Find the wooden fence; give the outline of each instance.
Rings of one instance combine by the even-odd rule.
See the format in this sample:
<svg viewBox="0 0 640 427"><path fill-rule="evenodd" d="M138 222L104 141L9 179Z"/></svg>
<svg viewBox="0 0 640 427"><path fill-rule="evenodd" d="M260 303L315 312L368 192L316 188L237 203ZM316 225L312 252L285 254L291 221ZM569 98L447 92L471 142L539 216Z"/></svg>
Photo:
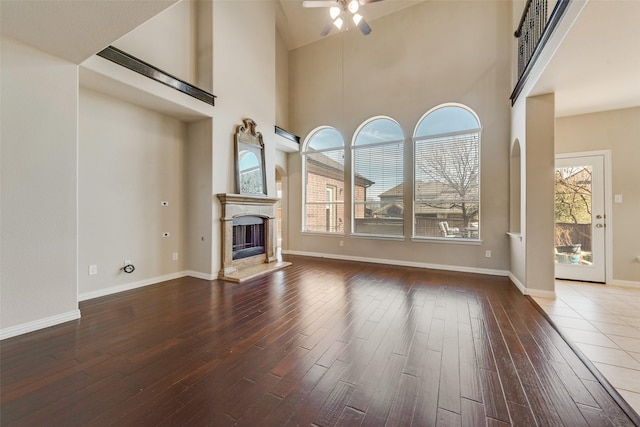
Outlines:
<svg viewBox="0 0 640 427"><path fill-rule="evenodd" d="M591 224L558 223L556 223L555 236L555 242L556 246L575 245L580 243L582 251L591 251L592 246L591 241Z"/></svg>

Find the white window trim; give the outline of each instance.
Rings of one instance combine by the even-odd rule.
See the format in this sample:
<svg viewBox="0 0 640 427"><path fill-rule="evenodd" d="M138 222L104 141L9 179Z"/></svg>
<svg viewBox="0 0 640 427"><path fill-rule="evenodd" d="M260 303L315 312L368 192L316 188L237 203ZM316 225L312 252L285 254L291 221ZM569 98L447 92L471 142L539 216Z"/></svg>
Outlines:
<svg viewBox="0 0 640 427"><path fill-rule="evenodd" d="M306 235L331 236L344 236L346 232L325 232L309 231L306 229L307 225L307 216L306 212L307 204L307 181L306 177L307 161L307 155L312 154L341 150L346 154L346 146L343 135L334 127L323 125L316 128L309 132L308 136L301 145L300 153L302 162L302 210L301 233ZM342 148L335 147L319 150L308 150L308 145L316 134L325 129L332 129L339 133L343 141ZM346 178L346 171L343 171L344 178ZM344 200L341 202L344 207Z"/></svg>
<svg viewBox="0 0 640 427"><path fill-rule="evenodd" d="M350 203L351 211L351 236L359 238L365 238L389 240L400 240L404 241L406 234L406 220L402 215L403 235L388 235L360 233L355 233L355 210L356 206L355 195L355 157L354 150L397 144L403 144L403 185L406 185L404 178L406 175L405 165L406 157L406 145L407 137L397 140L385 141L369 144L356 145L356 139L362 129L371 122L381 119L385 119L396 123L404 135L404 132L398 121L388 116L381 115L372 117L362 122L355 131L352 137L352 142L350 146L351 152L351 171L350 175L351 183L351 199ZM359 203L366 206L366 201ZM404 200L403 196L403 205L405 205Z"/></svg>
<svg viewBox="0 0 640 427"><path fill-rule="evenodd" d="M416 174L415 170L416 160L416 142L458 135L477 133L478 141L478 224L481 224L482 198L481 170L482 162L482 126L479 118L475 111L466 105L458 103L443 103L432 108L420 117L415 126L412 139L413 152L412 155L412 164L413 174L411 182L412 186L412 228L411 241L416 242L439 243L446 243L480 245L483 241L479 235L477 239L463 238L429 237L416 235L415 205L416 201L421 199L416 199L415 190ZM415 136L416 131L424 119L433 112L444 107L458 107L466 110L473 115L479 125L477 128L431 135ZM479 227L479 233L483 228Z"/></svg>

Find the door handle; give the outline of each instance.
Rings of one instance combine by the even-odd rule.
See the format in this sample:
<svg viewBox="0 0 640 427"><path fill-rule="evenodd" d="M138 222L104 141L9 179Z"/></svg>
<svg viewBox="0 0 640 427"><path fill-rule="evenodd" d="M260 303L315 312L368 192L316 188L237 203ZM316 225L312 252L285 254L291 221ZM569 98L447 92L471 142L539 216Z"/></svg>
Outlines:
<svg viewBox="0 0 640 427"><path fill-rule="evenodd" d="M597 219L602 219L603 217L603 216L599 214L597 215L596 216Z"/></svg>
<svg viewBox="0 0 640 427"><path fill-rule="evenodd" d="M602 228L606 226L603 224L598 223L598 224L595 225L597 229L598 228Z"/></svg>

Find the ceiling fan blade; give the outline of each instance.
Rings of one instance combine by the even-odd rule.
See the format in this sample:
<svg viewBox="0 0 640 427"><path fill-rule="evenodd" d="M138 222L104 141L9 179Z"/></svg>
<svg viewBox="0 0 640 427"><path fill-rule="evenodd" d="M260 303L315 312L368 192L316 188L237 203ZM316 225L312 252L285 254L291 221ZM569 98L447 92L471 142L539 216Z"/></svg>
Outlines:
<svg viewBox="0 0 640 427"><path fill-rule="evenodd" d="M383 0L359 0L359 2L361 5L370 4L368 3L373 3L378 2Z"/></svg>
<svg viewBox="0 0 640 427"><path fill-rule="evenodd" d="M332 22L328 22L330 23L327 23L320 34L323 37L327 36L330 32L334 26Z"/></svg>
<svg viewBox="0 0 640 427"><path fill-rule="evenodd" d="M306 0L302 2L302 6L305 8L315 8L328 7L332 7L337 5L337 2L334 0L315 0L317 1L310 0Z"/></svg>
<svg viewBox="0 0 640 427"><path fill-rule="evenodd" d="M360 30L365 36L370 34L372 30L371 28L365 20L363 17L358 23L357 26Z"/></svg>

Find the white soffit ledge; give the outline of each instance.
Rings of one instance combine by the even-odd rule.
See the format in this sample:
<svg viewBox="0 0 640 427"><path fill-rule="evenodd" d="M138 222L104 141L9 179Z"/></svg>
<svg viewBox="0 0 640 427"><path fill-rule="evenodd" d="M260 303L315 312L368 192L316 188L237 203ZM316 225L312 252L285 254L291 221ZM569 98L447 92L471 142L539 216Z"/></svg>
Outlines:
<svg viewBox="0 0 640 427"><path fill-rule="evenodd" d="M298 144L274 132L274 136L276 143L276 148L281 151L288 153L300 152L299 144Z"/></svg>
<svg viewBox="0 0 640 427"><path fill-rule="evenodd" d="M214 107L179 91L98 56L92 56L80 65L80 86L100 92L121 100L188 122L213 117L213 111Z"/></svg>

